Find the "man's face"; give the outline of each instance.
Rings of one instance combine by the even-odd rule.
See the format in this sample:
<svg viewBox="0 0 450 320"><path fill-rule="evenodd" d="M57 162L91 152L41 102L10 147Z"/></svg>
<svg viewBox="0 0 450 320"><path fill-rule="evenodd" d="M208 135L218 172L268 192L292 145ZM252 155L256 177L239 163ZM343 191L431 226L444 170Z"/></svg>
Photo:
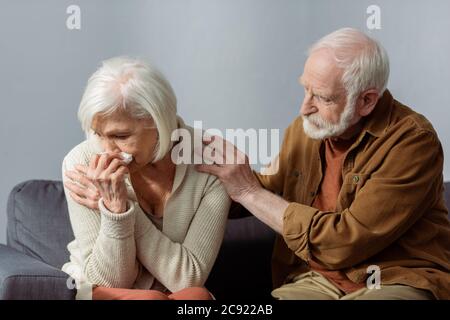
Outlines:
<svg viewBox="0 0 450 320"><path fill-rule="evenodd" d="M347 101L347 93L342 84L342 69L338 67L331 52L327 49L320 49L310 55L305 64L304 72L299 81L305 90L305 97L301 107L301 114L303 118L304 132L313 139L323 139L331 137L337 137L344 133L354 123L355 107L355 101Z"/></svg>

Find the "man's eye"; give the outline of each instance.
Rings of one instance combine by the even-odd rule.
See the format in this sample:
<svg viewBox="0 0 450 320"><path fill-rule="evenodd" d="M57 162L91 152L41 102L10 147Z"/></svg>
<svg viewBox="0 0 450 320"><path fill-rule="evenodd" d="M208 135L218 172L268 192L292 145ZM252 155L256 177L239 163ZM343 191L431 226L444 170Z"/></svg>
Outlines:
<svg viewBox="0 0 450 320"><path fill-rule="evenodd" d="M130 136L126 135L123 136L115 135L114 134L113 138L116 139L122 140L127 138Z"/></svg>
<svg viewBox="0 0 450 320"><path fill-rule="evenodd" d="M317 97L318 99L319 100L324 103L327 104L329 104L333 102L333 100L331 98L323 96L318 95Z"/></svg>

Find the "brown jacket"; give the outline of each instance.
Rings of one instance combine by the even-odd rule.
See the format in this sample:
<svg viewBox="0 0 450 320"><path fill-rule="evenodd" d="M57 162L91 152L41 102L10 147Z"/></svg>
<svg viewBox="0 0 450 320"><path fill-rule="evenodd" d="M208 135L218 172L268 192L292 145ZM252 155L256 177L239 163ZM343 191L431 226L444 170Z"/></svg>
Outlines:
<svg viewBox="0 0 450 320"><path fill-rule="evenodd" d="M450 299L450 226L443 196L443 151L437 135L432 126L426 118L398 102L387 90L371 114L366 118L361 132L345 158L342 172L343 182L337 202L337 212L324 212L311 207L322 180L323 141L310 139L303 130L301 117L296 118L286 131L279 157L279 171L273 175L256 174L262 186L280 195L290 203L284 214L284 225L282 235L277 236L273 254L273 285L277 287L290 280L294 276L309 270L307 263L311 256L331 270L341 270L355 283L365 282L368 275L367 268L370 264L380 266L382 284L403 284L431 291L438 299Z"/></svg>

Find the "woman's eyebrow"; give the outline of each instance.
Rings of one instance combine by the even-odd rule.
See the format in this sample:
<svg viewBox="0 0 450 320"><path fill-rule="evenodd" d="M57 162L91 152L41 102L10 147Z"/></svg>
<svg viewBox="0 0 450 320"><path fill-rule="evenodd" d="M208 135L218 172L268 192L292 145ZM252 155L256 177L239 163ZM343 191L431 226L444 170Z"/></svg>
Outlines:
<svg viewBox="0 0 450 320"><path fill-rule="evenodd" d="M93 128L92 127L93 132L98 134L102 134L106 136L108 136L120 134L129 134L133 131L132 130L126 129L113 129L109 131L102 133L97 130Z"/></svg>
<svg viewBox="0 0 450 320"><path fill-rule="evenodd" d="M131 130L127 129L112 129L114 130L106 131L104 134L108 136L112 135L123 134L127 134L131 133Z"/></svg>

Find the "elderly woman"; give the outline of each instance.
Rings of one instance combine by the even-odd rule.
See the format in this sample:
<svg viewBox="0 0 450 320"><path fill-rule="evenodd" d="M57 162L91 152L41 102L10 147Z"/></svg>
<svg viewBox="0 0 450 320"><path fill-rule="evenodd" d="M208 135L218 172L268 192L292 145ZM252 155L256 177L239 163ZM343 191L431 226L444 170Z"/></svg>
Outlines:
<svg viewBox="0 0 450 320"><path fill-rule="evenodd" d="M174 161L171 151L177 142L172 142L171 135L177 129L194 130L185 125L176 112L176 99L171 87L161 74L146 63L128 58L113 58L106 61L90 78L80 104L78 116L87 139L75 147L65 156L62 167L65 190L75 240L68 245L71 260L61 268L75 280L78 299L210 299L211 295L203 286L211 270L218 253L224 233L230 200L223 186L217 178L211 175L197 172L193 165ZM123 158L124 153L133 156L130 163Z"/></svg>

